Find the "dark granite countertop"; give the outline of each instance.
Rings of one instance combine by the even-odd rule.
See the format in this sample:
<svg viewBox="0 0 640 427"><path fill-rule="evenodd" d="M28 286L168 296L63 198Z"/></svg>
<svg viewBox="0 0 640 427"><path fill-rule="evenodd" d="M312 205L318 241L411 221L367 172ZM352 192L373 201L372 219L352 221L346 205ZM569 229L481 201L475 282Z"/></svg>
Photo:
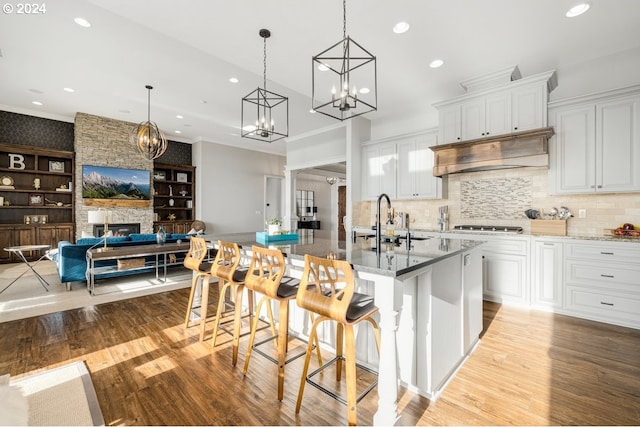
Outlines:
<svg viewBox="0 0 640 427"><path fill-rule="evenodd" d="M255 232L248 233L212 234L206 234L203 238L213 242L220 240L238 243L241 247L245 248L255 245L263 247L274 247L279 249L288 257L292 259L303 260L305 254L323 258L332 252L336 258L349 261L356 271L368 272L393 277L399 277L444 259L472 249L484 242L453 238L434 238L423 240L413 240L411 249L407 250L403 239L398 246L391 243L382 245L380 254L375 249L375 239L364 239L360 238L354 243L341 242L325 239L300 237L299 241L279 241L266 245L256 242Z"/></svg>

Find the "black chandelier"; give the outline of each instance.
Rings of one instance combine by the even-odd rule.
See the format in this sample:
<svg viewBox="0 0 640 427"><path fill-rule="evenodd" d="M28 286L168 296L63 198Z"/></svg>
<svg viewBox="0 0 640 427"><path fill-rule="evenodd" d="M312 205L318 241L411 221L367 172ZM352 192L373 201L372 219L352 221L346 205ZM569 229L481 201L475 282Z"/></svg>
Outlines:
<svg viewBox="0 0 640 427"><path fill-rule="evenodd" d="M342 121L354 117L377 110L377 76L376 57L347 35L346 28L346 0L343 0L343 39L312 58L312 107L314 111L324 114Z"/></svg>
<svg viewBox="0 0 640 427"><path fill-rule="evenodd" d="M155 123L150 121L150 91L154 88L150 85L146 85L145 87L148 91L148 120L139 124L130 131L130 140L133 147L147 160L153 160L161 156L166 151L167 143L165 136Z"/></svg>
<svg viewBox="0 0 640 427"><path fill-rule="evenodd" d="M242 110L241 137L270 142L274 142L288 136L288 98L266 90L266 62L267 58L266 47L266 39L270 37L272 33L267 29L261 29L258 34L264 39L264 51L263 88L259 87L254 91L242 98Z"/></svg>

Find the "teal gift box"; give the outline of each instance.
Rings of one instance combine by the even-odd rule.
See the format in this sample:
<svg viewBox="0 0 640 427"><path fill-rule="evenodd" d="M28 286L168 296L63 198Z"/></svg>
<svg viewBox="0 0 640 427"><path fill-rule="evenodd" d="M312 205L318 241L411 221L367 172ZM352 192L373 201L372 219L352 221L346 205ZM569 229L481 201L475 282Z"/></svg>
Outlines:
<svg viewBox="0 0 640 427"><path fill-rule="evenodd" d="M298 241L299 237L297 233L280 234L276 235L270 235L266 232L256 232L256 241L261 244L277 243L289 243L293 241Z"/></svg>

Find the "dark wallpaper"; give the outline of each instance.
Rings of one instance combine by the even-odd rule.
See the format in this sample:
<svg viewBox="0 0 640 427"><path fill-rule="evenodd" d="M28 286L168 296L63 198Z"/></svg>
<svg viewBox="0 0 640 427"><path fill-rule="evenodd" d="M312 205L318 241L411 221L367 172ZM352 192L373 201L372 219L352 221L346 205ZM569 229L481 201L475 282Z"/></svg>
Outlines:
<svg viewBox="0 0 640 427"><path fill-rule="evenodd" d="M0 143L11 144L67 151L74 151L74 123L70 123L4 111L0 111ZM169 141L167 151L155 162L177 165L192 165L192 156L190 144L173 141Z"/></svg>

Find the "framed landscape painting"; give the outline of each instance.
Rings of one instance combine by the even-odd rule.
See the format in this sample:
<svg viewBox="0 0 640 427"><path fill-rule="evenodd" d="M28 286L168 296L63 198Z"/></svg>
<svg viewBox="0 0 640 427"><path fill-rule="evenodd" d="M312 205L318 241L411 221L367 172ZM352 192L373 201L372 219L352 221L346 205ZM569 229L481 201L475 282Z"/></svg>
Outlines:
<svg viewBox="0 0 640 427"><path fill-rule="evenodd" d="M150 171L146 170L119 168L100 166L82 165L82 197L86 199L106 199L127 201L140 200L150 200Z"/></svg>

